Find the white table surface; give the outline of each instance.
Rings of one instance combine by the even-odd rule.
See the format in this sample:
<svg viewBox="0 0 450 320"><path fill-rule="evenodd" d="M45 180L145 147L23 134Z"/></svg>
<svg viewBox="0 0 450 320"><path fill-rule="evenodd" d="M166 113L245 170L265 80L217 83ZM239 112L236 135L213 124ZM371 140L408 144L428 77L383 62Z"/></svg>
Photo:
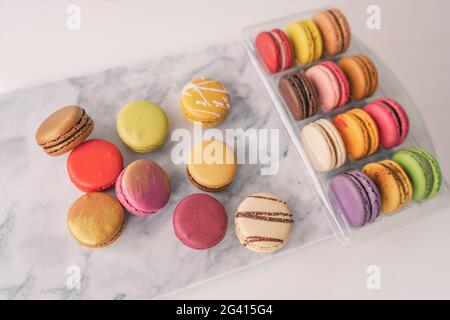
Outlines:
<svg viewBox="0 0 450 320"><path fill-rule="evenodd" d="M128 65L171 54L194 51L215 44L234 41L240 37L241 29L245 26L323 5L333 4L343 9L351 23L352 31L372 49L378 52L397 75L418 105L429 129L446 178L450 179L450 161L448 123L450 116L450 21L450 2L444 0L416 1L350 1L230 0L226 1L204 0L177 1L93 0L0 0L0 93L12 90L100 70L114 66ZM424 212L424 216L357 248L344 248L334 239L279 257L271 261L206 283L169 296L175 299L219 298L228 299L378 298L450 298L450 231L450 207L435 213ZM381 30L369 30L366 26L366 7L371 4L380 5L382 17ZM69 31L66 27L66 9L71 3L81 7L81 30ZM369 265L378 265L381 269L381 290L369 290L366 285L367 275L366 270Z"/></svg>

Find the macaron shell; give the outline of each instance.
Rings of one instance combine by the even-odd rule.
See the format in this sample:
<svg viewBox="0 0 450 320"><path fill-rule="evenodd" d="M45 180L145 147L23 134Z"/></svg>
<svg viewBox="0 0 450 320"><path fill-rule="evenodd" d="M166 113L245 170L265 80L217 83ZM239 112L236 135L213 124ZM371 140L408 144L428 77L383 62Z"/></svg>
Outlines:
<svg viewBox="0 0 450 320"><path fill-rule="evenodd" d="M336 155L333 149L333 144L326 132L322 127L314 123L311 123L303 128L301 132L301 139L305 149L305 151L311 164L317 172L325 172L331 170L336 166L337 160Z"/></svg>
<svg viewBox="0 0 450 320"><path fill-rule="evenodd" d="M340 99L338 103L338 107L343 107L349 101L350 97L350 84L347 78L343 72L338 65L331 61L325 61L320 64L326 67L330 70L331 70L333 74L337 80L339 84L340 90Z"/></svg>
<svg viewBox="0 0 450 320"><path fill-rule="evenodd" d="M373 222L380 216L381 212L381 196L377 186L368 176L361 172L356 170L352 170L346 173L356 178L363 187L369 198L371 206L371 210L370 215L368 215L369 220L366 220L366 223Z"/></svg>
<svg viewBox="0 0 450 320"><path fill-rule="evenodd" d="M154 161L147 159L141 159L133 162L124 169L118 179L118 184L116 188L116 193L117 197L124 207L131 213L138 215L148 215L156 212L165 206L169 199L171 191L169 178L163 169Z"/></svg>
<svg viewBox="0 0 450 320"><path fill-rule="evenodd" d="M433 155L427 151L421 148L417 147L412 147L414 148L410 148L410 150L423 157L427 160L429 165L430 165L433 175L433 184L431 192L428 196L427 199L433 198L440 191L442 184L442 175L439 163Z"/></svg>
<svg viewBox="0 0 450 320"><path fill-rule="evenodd" d="M319 102L317 91L314 85L305 74L298 72L297 73L284 75L279 82L279 90L286 104L289 108L295 120L299 121L305 118L311 117L317 113Z"/></svg>
<svg viewBox="0 0 450 320"><path fill-rule="evenodd" d="M318 94L320 107L326 112L331 110L337 107L339 103L340 99L340 85L338 81L330 69L320 64L319 64L312 67L306 71L306 74L311 81L315 85Z"/></svg>
<svg viewBox="0 0 450 320"><path fill-rule="evenodd" d="M300 64L306 64L310 63L315 60L319 59L322 54L322 42L320 32L315 24L312 20L301 20L303 21L293 22L288 25L285 32L292 45L294 49L295 56L297 60Z"/></svg>
<svg viewBox="0 0 450 320"><path fill-rule="evenodd" d="M289 237L294 219L286 203L278 197L267 193L257 193L246 198L239 206L235 215L235 228L236 234L240 242L247 248L253 251L261 253L267 253L276 251L285 245Z"/></svg>
<svg viewBox="0 0 450 320"><path fill-rule="evenodd" d="M340 10L334 9L329 10L321 11L316 14L313 19L319 28L322 35L325 53L330 56L334 56L347 50L349 46L350 42L351 36L350 28L347 20Z"/></svg>
<svg viewBox="0 0 450 320"><path fill-rule="evenodd" d="M347 113L353 114L356 118L363 123L366 132L369 137L369 149L365 156L369 156L376 152L379 146L379 135L378 128L376 124L372 118L368 113L361 109L356 108L351 110Z"/></svg>
<svg viewBox="0 0 450 320"><path fill-rule="evenodd" d="M191 151L187 168L188 175L200 189L204 189L211 192L221 190L232 182L235 176L237 169L237 161L235 153L229 146L222 142L217 140L204 140Z"/></svg>
<svg viewBox="0 0 450 320"><path fill-rule="evenodd" d="M118 114L116 124L118 133L122 141L133 151L139 153L144 153L154 151L160 148L167 138L169 126L167 115L157 104L146 100L138 100L125 105Z"/></svg>
<svg viewBox="0 0 450 320"><path fill-rule="evenodd" d="M123 167L123 159L121 153L117 147L109 141L98 139L92 139L81 144L70 153L67 159L67 168L69 176L74 185L82 191L87 192L100 191L105 190L114 185L115 182Z"/></svg>
<svg viewBox="0 0 450 320"><path fill-rule="evenodd" d="M405 170L412 182L414 191L413 196L414 200L419 201L425 200L431 192L433 182L431 169L425 159L411 151L407 150L401 150L392 156L392 160L398 163Z"/></svg>
<svg viewBox="0 0 450 320"><path fill-rule="evenodd" d="M84 141L89 136L93 129L94 125L92 120L82 108L78 106L66 106L58 110L45 119L38 128L35 135L35 140L43 149L46 153L52 156L57 156L65 153L73 149Z"/></svg>
<svg viewBox="0 0 450 320"><path fill-rule="evenodd" d="M382 212L386 214L395 212L409 204L412 198L412 185L407 175L399 165L392 161L388 160L385 160L378 163L372 163L367 165L363 168L363 172L376 184L380 192L382 205L381 208Z"/></svg>
<svg viewBox="0 0 450 320"><path fill-rule="evenodd" d="M336 157L336 163L334 167L335 169L343 165L346 161L346 152L345 145L338 131L334 125L329 121L325 119L320 119L315 122L316 124L322 127L322 128L327 134L327 136L332 143L334 152Z"/></svg>
<svg viewBox="0 0 450 320"><path fill-rule="evenodd" d="M273 73L277 72L281 70L281 49L278 45L276 41L270 32L260 32L256 38L255 44L258 51L269 72Z"/></svg>
<svg viewBox="0 0 450 320"><path fill-rule="evenodd" d="M273 35L277 42L279 42L281 47L282 57L281 70L285 70L290 68L292 66L293 60L293 54L290 42L286 35L282 30L278 29L275 29L271 31L272 36Z"/></svg>
<svg viewBox="0 0 450 320"><path fill-rule="evenodd" d="M225 88L223 84L214 79L202 77L202 78L194 79L185 86L182 91L181 96L180 106L182 113L186 119L192 123L199 122L204 127L213 127L221 123L229 113L230 109L230 100L228 91Z"/></svg>
<svg viewBox="0 0 450 320"><path fill-rule="evenodd" d="M121 232L124 225L125 217L124 210L118 201L106 193L99 193L96 192L83 195L73 203L69 210L67 217L67 225L70 232L77 242L87 247L96 248L107 246L117 239Z"/></svg>
<svg viewBox="0 0 450 320"><path fill-rule="evenodd" d="M339 66L342 70L346 76L350 83L351 93L352 97L356 100L361 100L372 96L375 92L377 88L378 84L378 74L375 65L367 57L360 55L342 58L338 63Z"/></svg>
<svg viewBox="0 0 450 320"><path fill-rule="evenodd" d="M225 236L227 228L227 214L223 205L216 199L206 194L194 194L182 199L175 209L173 216L173 225L176 236L182 243L191 248L199 250L207 249L219 243Z"/></svg>
<svg viewBox="0 0 450 320"><path fill-rule="evenodd" d="M345 145L348 156L354 160L358 160L363 158L368 152L370 148L369 143L369 137L367 132L364 127L363 123L356 118L355 115L349 113L345 113L337 116L333 121L334 126L336 127L340 134Z"/></svg>
<svg viewBox="0 0 450 320"><path fill-rule="evenodd" d="M330 189L332 193L331 198L333 204L344 216L349 225L354 228L361 227L366 223L368 214L370 215L369 209L367 207L371 205L368 204L369 200L365 192L361 190L354 178L347 175L340 175L333 178L330 183Z"/></svg>

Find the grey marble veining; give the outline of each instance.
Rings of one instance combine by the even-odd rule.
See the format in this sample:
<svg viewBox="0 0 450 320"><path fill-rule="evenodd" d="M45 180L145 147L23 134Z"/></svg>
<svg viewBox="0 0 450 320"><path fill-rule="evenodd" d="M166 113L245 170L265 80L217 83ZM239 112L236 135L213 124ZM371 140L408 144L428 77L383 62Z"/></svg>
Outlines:
<svg viewBox="0 0 450 320"><path fill-rule="evenodd" d="M223 46L211 47L196 54L172 56L131 67L122 67L0 95L0 294L0 299L112 299L155 298L196 283L279 255L329 236L331 231L293 146L289 142L267 95L247 60L239 42ZM162 149L153 153L142 155L131 152L121 143L115 128L115 118L119 109L127 102L137 99L149 99L162 105L169 117L171 130L182 127L192 130L179 111L179 97L182 87L191 79L200 75L220 79L231 93L232 112L218 128L280 128L280 172L274 176L260 176L260 165L240 165L237 178L229 189L214 195L225 204L229 217L229 227L225 239L218 245L208 250L196 251L187 248L176 239L172 227L172 213L175 206L186 195L199 191L187 181L184 166L173 164L169 155L175 143L168 140ZM34 142L34 133L41 121L57 108L68 104L78 104L84 106L95 122L95 128L91 137L107 139L116 144L123 153L125 165L139 158L149 158L157 161L166 171L171 179L172 195L169 204L156 215L143 218L129 215L122 235L112 246L95 250L79 247L66 230L66 212L70 206L82 193L71 184L66 171L66 155L56 158L46 156ZM234 211L245 196L260 191L271 192L282 196L295 214L295 221L290 240L282 250L272 255L256 254L242 247L234 234ZM68 267L73 265L80 269L81 287L70 289Z"/></svg>

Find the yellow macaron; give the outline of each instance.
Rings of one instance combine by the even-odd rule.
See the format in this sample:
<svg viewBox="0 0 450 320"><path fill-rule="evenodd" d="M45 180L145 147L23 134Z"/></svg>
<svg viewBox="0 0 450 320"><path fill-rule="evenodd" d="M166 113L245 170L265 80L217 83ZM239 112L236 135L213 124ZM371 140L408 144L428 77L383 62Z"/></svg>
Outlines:
<svg viewBox="0 0 450 320"><path fill-rule="evenodd" d="M159 105L147 100L139 100L127 104L119 112L116 123L118 133L122 141L134 152L143 153L154 151L160 148L167 138L169 126L169 122L166 114Z"/></svg>
<svg viewBox="0 0 450 320"><path fill-rule="evenodd" d="M285 32L294 49L296 60L301 64L308 64L318 60L322 57L323 51L323 43L321 34L319 29L314 21L309 19L301 20L302 21L291 22L286 28Z"/></svg>
<svg viewBox="0 0 450 320"><path fill-rule="evenodd" d="M208 128L216 126L224 120L230 111L230 100L228 91L225 88L223 84L214 79L202 77L203 78L192 79L183 89L181 96L180 107L183 115L190 123L200 123L202 127Z"/></svg>
<svg viewBox="0 0 450 320"><path fill-rule="evenodd" d="M217 140L204 140L192 149L187 167L187 175L192 184L203 191L212 192L220 191L230 185L234 178L237 170L237 160L234 151L226 144Z"/></svg>

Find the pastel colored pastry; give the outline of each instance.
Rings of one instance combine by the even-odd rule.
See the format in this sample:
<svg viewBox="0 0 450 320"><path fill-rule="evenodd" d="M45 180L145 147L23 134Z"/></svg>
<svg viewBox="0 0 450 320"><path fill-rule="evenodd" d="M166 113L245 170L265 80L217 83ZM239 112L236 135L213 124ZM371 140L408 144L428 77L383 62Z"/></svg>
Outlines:
<svg viewBox="0 0 450 320"><path fill-rule="evenodd" d="M306 75L316 87L321 108L325 111L329 111L335 108L344 106L348 101L350 97L350 85L348 80L342 70L332 61L324 61L310 68L306 71Z"/></svg>
<svg viewBox="0 0 450 320"><path fill-rule="evenodd" d="M353 109L345 113L336 116L333 123L339 132L344 142L347 153L353 160L358 160L373 154L378 149L379 143L379 136L378 129L374 121L367 112L361 109Z"/></svg>
<svg viewBox="0 0 450 320"><path fill-rule="evenodd" d="M286 104L289 108L295 120L298 121L312 116L316 114L319 106L319 98L315 87L311 81L301 72L284 75L279 82L279 90Z"/></svg>
<svg viewBox="0 0 450 320"><path fill-rule="evenodd" d="M343 58L338 63L339 66L343 71L350 83L351 91L351 96L356 100L361 100L372 96L376 92L378 85L378 73L376 67L370 58L364 55L356 55Z"/></svg>
<svg viewBox="0 0 450 320"><path fill-rule="evenodd" d="M116 182L116 197L125 208L132 214L140 216L149 215L155 213L166 205L170 197L171 191L169 178L163 169L154 161L147 159L141 159L133 162L126 167L119 175Z"/></svg>
<svg viewBox="0 0 450 320"><path fill-rule="evenodd" d="M365 106L364 110L373 118L377 125L380 137L380 143L384 148L389 149L397 146L403 143L407 138L409 131L409 120L405 111L401 105L392 99L387 98L383 98L372 102Z"/></svg>
<svg viewBox="0 0 450 320"><path fill-rule="evenodd" d="M413 185L414 190L413 195L414 200L421 201L433 198L440 190L442 183L442 177L440 167L438 162L430 153L423 149L418 147L413 147L398 151L393 155L392 159L402 167L408 175Z"/></svg>
<svg viewBox="0 0 450 320"><path fill-rule="evenodd" d="M325 53L329 56L333 56L345 52L348 48L351 41L351 31L347 19L341 11L337 9L329 9L331 10L326 10L316 13L313 19L317 25L321 32Z"/></svg>
<svg viewBox="0 0 450 320"><path fill-rule="evenodd" d="M269 72L274 73L284 70L288 69L292 66L293 60L293 54L291 46L289 41L287 37L283 31L279 29L274 29L268 32L266 31L262 32L257 35L255 44L258 51L263 61Z"/></svg>
<svg viewBox="0 0 450 320"><path fill-rule="evenodd" d="M201 250L211 248L220 242L224 237L226 233L228 220L226 211L223 205L216 199L210 195L197 193L190 195L181 200L175 209L173 216L173 225L175 234L180 241L187 246L193 249Z"/></svg>
<svg viewBox="0 0 450 320"><path fill-rule="evenodd" d="M118 133L123 143L133 151L139 153L145 153L154 151L160 148L164 143L168 135L169 123L167 116L160 106L150 101L144 100L139 100L126 104L120 111L117 117L116 124Z"/></svg>
<svg viewBox="0 0 450 320"><path fill-rule="evenodd" d="M91 118L89 117L84 109L78 106L67 106L58 110L45 119L38 128L35 135L35 139L38 145L48 154L52 156L57 156L65 153L71 150L80 144L89 136L93 129L94 124Z"/></svg>
<svg viewBox="0 0 450 320"><path fill-rule="evenodd" d="M257 193L246 198L239 206L235 215L235 232L241 244L253 251L263 253L269 253L277 251L284 246L288 239L292 228L293 221L293 216L286 203L278 197L267 193Z"/></svg>
<svg viewBox="0 0 450 320"><path fill-rule="evenodd" d="M352 170L331 179L330 186L330 197L335 208L340 212L351 227L357 228L373 222L380 216L381 210L381 198L379 190L372 180L366 175L356 170Z"/></svg>
<svg viewBox="0 0 450 320"><path fill-rule="evenodd" d="M89 248L98 248L108 246L117 239L120 235L124 226L125 220L125 216L123 208L117 200L111 196L105 193L94 192L85 194L73 203L68 212L67 219L67 226L71 234L78 243Z"/></svg>
<svg viewBox="0 0 450 320"><path fill-rule="evenodd" d="M320 119L309 124L302 129L301 134L301 139L307 155L311 164L317 172L325 172L342 166L346 160L346 151L344 143L338 131L331 122L325 119Z"/></svg>
<svg viewBox="0 0 450 320"><path fill-rule="evenodd" d="M84 142L73 150L67 159L67 168L70 179L77 188L84 192L92 192L105 190L113 186L123 167L123 160L121 152L115 145L108 141L99 139L93 139Z"/></svg>
<svg viewBox="0 0 450 320"><path fill-rule="evenodd" d="M224 189L231 184L235 176L237 169L237 160L234 151L226 144L217 140L204 140L192 149L187 167L187 175L192 184L203 191L210 192L216 192Z"/></svg>
<svg viewBox="0 0 450 320"><path fill-rule="evenodd" d="M323 53L323 45L321 33L316 24L313 20L308 19L306 20L298 21L290 23L286 28L285 32L293 47L295 56L299 64L307 64L320 59Z"/></svg>
<svg viewBox="0 0 450 320"><path fill-rule="evenodd" d="M390 160L384 160L377 163L370 163L363 167L363 171L377 186L381 195L381 211L386 214L393 213L405 207L411 202L413 193L413 188L408 176L399 164Z"/></svg>
<svg viewBox="0 0 450 320"><path fill-rule="evenodd" d="M180 106L182 113L187 120L192 123L198 122L203 127L208 128L218 126L226 117L230 110L230 100L229 93L225 88L223 84L214 79L202 77L203 78L194 79L185 86L182 91Z"/></svg>

